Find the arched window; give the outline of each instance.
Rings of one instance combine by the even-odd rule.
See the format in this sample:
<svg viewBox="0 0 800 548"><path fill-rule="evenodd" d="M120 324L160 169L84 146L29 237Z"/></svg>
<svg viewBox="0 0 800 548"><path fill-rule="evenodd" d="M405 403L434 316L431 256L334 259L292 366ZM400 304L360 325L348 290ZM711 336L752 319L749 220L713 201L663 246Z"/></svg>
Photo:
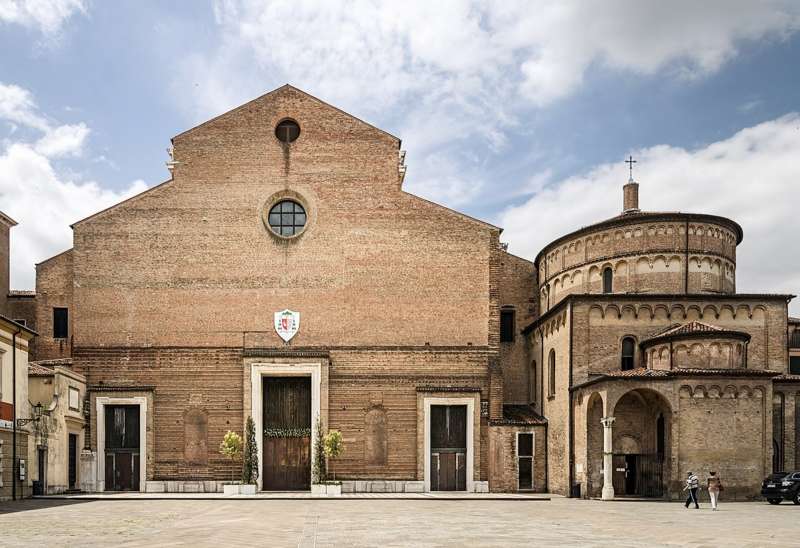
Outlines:
<svg viewBox="0 0 800 548"><path fill-rule="evenodd" d="M603 271L602 279L603 285L603 293L613 293L613 272L610 267L606 267Z"/></svg>
<svg viewBox="0 0 800 548"><path fill-rule="evenodd" d="M624 371L634 369L635 345L635 340L631 337L626 337L622 339L621 360L621 369Z"/></svg>
<svg viewBox="0 0 800 548"><path fill-rule="evenodd" d="M556 366L556 359L555 350L551 349L549 356L549 368L548 391L548 396L554 396L555 394L556 382L555 384Z"/></svg>

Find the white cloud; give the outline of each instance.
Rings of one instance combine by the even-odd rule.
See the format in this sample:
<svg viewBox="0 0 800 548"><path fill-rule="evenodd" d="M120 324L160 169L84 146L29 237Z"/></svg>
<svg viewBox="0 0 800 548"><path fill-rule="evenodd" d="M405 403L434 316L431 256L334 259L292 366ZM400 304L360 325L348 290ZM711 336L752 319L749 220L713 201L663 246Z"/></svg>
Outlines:
<svg viewBox="0 0 800 548"><path fill-rule="evenodd" d="M90 131L88 127L83 123L72 125L63 125L55 128L47 132L36 144L36 150L43 155L47 157L76 156L80 156L86 139Z"/></svg>
<svg viewBox="0 0 800 548"><path fill-rule="evenodd" d="M12 122L43 131L49 130L49 123L38 113L36 105L30 92L18 86L12 84L6 85L0 82L0 118Z"/></svg>
<svg viewBox="0 0 800 548"><path fill-rule="evenodd" d="M800 164L797 160L797 152L800 148L800 114L791 114L744 130L729 138L695 150L660 145L635 152L640 190L640 206L643 210L672 211L678 210L722 215L740 223L744 230L744 239L737 252L737 292L800 292L800 257L797 253L797 205L800 201ZM522 205L508 209L500 216L499 225L504 227L503 240L510 243L510 251L532 259L550 241L575 229L620 214L622 209L622 186L627 179L626 165L621 163L599 165L585 174L549 184ZM794 314L800 313L800 301L793 305Z"/></svg>
<svg viewBox="0 0 800 548"><path fill-rule="evenodd" d="M68 19L76 13L86 13L86 3L82 0L0 0L0 22L19 24L28 28L36 28L45 35L57 34Z"/></svg>
<svg viewBox="0 0 800 548"><path fill-rule="evenodd" d="M44 135L34 143L5 140L5 148L0 154L0 209L20 223L11 231L11 282L13 288L34 288L34 264L70 247L72 243L70 224L146 189L145 182L135 181L127 188L120 191L105 189L95 182L78 180L57 169L51 159L69 155L76 156L81 154L89 129L84 123L69 125L54 125L37 108L30 93L19 86L0 84L0 118L23 125Z"/></svg>
<svg viewBox="0 0 800 548"><path fill-rule="evenodd" d="M449 177L449 173L422 172L428 155L449 156L449 162L457 161L455 142L484 148L484 154L493 154L505 147L505 132L521 123L516 117L527 109L548 105L576 91L592 65L642 75L664 70L674 77L700 77L715 71L737 55L737 49L745 40L778 39L800 29L800 3L789 0L728 0L652 2L637 0L608 0L604 2L507 0L488 2L462 0L386 2L363 0L317 2L309 0L219 0L213 12L221 34L209 52L190 56L180 62L171 86L178 106L189 109L194 122L208 118L288 81L344 109L386 126L409 144L408 182L424 188L421 178ZM462 203L467 195L448 193Z"/></svg>
<svg viewBox="0 0 800 548"><path fill-rule="evenodd" d="M542 105L573 92L592 62L619 69L650 75L672 63L680 74L706 74L717 70L736 54L739 41L784 36L800 28L800 5L789 0L731 0L652 2L617 0L586 2L580 0L479 2L468 0L452 0L433 3L423 0L389 3L366 0L319 2L304 0L283 0L266 3L253 0L221 0L215 4L215 17L223 33L220 48L212 53L209 80L221 75L215 72L230 68L239 79L253 82L251 70L236 74L241 68L257 68L307 84L333 101L381 108L414 93L435 94L455 98L457 93L468 93L467 99L494 90L517 94ZM198 92L211 102L204 107L227 108L239 97L226 97L218 85ZM248 55L248 61L230 64L233 55Z"/></svg>

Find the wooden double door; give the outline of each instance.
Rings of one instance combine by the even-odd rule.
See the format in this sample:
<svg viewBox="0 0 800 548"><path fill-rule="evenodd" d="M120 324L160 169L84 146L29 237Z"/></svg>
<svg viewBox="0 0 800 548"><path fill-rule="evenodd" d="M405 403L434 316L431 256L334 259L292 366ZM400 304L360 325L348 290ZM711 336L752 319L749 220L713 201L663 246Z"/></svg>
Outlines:
<svg viewBox="0 0 800 548"><path fill-rule="evenodd" d="M466 480L467 468L466 464L467 448L467 405L432 405L430 413L431 424L430 433L430 458L431 480L430 490L435 491L461 491L466 490Z"/></svg>
<svg viewBox="0 0 800 548"><path fill-rule="evenodd" d="M138 405L105 406L105 489L111 491L140 491L140 409ZM73 463L70 462L70 482L73 483ZM77 445L77 436L73 442ZM70 445L74 440L70 439Z"/></svg>
<svg viewBox="0 0 800 548"><path fill-rule="evenodd" d="M280 491L289 490L309 490L311 482L311 379L307 377L263 377L263 422L264 426L263 441L263 489Z"/></svg>

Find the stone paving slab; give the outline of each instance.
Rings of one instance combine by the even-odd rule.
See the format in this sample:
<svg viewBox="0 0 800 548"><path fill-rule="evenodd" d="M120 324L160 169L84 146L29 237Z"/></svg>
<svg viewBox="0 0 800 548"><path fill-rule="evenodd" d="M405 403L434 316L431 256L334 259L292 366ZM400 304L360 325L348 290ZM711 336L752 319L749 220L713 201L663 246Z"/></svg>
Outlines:
<svg viewBox="0 0 800 548"><path fill-rule="evenodd" d="M706 503L701 510L685 509L681 503L639 502L620 504L552 497L552 501L525 505L515 500L384 500L378 505L372 500L160 500L138 499L108 500L55 499L0 503L0 546L118 547L163 546L169 547L240 546L298 547L379 546L461 547L465 546L652 547L710 547L731 546L749 548L798 546L800 535L800 507L789 504L771 506L766 503L721 503L719 512L711 512Z"/></svg>

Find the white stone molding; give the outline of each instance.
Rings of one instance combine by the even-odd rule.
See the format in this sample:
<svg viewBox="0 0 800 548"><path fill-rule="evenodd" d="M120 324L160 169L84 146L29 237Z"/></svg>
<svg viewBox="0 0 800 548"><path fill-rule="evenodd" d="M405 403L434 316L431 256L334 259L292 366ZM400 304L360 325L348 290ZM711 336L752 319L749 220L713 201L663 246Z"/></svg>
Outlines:
<svg viewBox="0 0 800 548"><path fill-rule="evenodd" d="M139 477L140 492L146 492L147 446L147 397L138 396L136 397L96 397L97 427L97 451L98 457L96 465L97 475L96 481L97 491L105 491L105 417L104 407L108 405L138 405L140 411L139 420L140 424L139 465Z"/></svg>
<svg viewBox="0 0 800 548"><path fill-rule="evenodd" d="M424 397L424 492L430 491L431 468L430 448L431 422L431 405L467 405L467 435L466 492L474 492L474 427L475 397Z"/></svg>

